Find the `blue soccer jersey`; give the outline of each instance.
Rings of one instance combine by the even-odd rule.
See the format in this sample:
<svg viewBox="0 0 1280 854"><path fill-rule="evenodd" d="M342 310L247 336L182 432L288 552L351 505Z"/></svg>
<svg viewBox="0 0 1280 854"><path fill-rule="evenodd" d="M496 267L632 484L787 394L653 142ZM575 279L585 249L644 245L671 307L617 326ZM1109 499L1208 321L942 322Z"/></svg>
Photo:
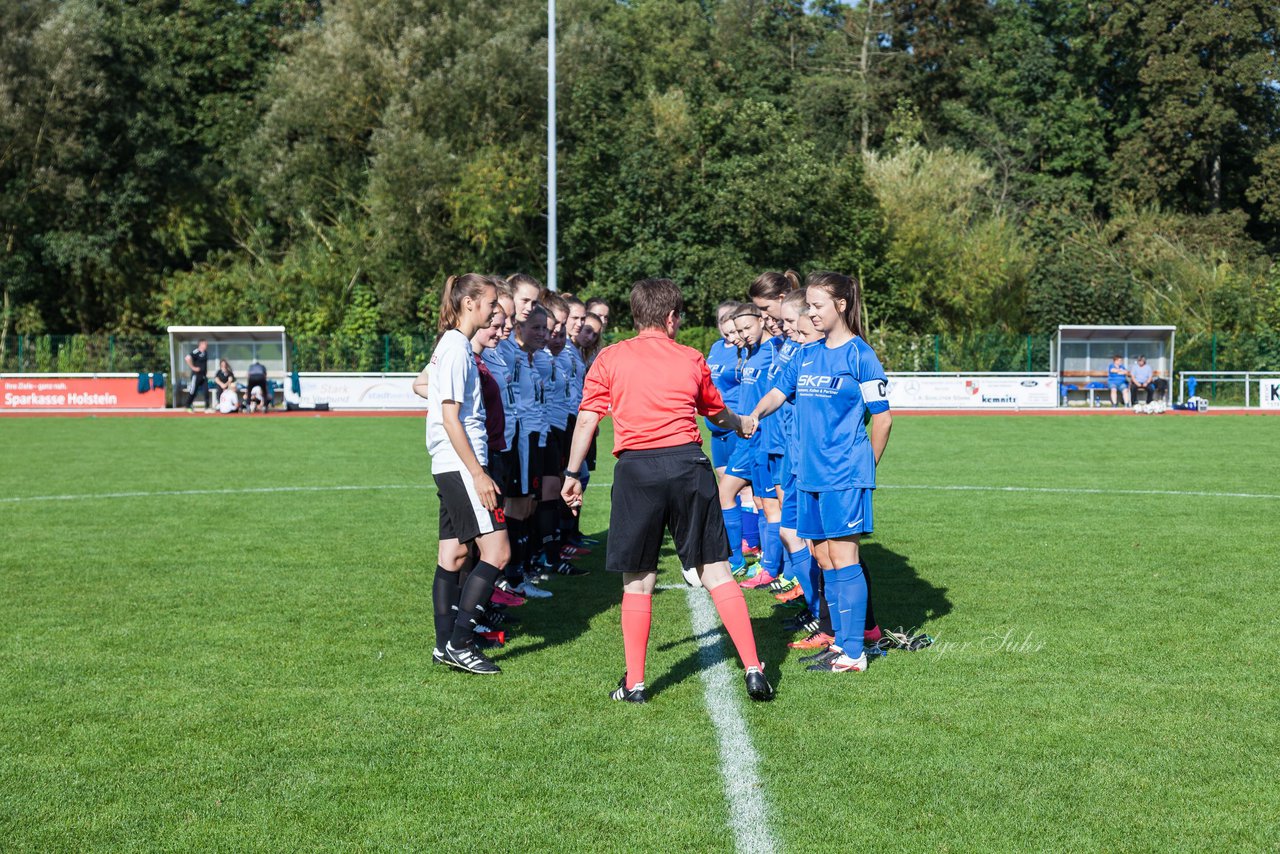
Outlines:
<svg viewBox="0 0 1280 854"><path fill-rule="evenodd" d="M765 341L753 351L747 351L741 370L741 382L738 390L740 411L745 413L751 411L770 389L769 376L773 353L773 341Z"/></svg>
<svg viewBox="0 0 1280 854"><path fill-rule="evenodd" d="M863 416L888 411L887 378L880 362L871 347L860 338L856 337L838 348L828 348L825 341L805 345L794 357L776 385L795 405L797 444L795 448L798 488L811 492L827 492L856 488L871 489L875 487L875 460Z"/></svg>
<svg viewBox="0 0 1280 854"><path fill-rule="evenodd" d="M762 433L761 452L771 455L783 455L787 448L787 433L788 423L793 416L793 406L788 403L760 422L760 429ZM766 388L770 390L774 387L793 357L799 350L800 344L780 336L772 339L773 353Z"/></svg>
<svg viewBox="0 0 1280 854"><path fill-rule="evenodd" d="M722 338L712 345L706 358L713 382L720 392L727 410L739 412L739 387L741 380L739 369L739 351ZM708 422L708 427L712 435L722 435L730 431Z"/></svg>

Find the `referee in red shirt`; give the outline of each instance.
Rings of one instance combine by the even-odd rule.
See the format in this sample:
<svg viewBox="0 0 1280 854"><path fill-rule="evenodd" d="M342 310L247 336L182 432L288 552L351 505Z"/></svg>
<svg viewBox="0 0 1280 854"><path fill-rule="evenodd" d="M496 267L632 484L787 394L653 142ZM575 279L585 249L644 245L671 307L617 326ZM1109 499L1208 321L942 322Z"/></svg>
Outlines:
<svg viewBox="0 0 1280 854"><path fill-rule="evenodd" d="M582 503L583 488L577 476L599 421L610 413L614 417L615 464L606 570L623 573L622 626L627 671L611 698L620 701L645 702L644 671L660 548L668 528L683 566L696 567L746 670L747 695L754 700L772 700L773 689L764 676L743 592L731 577L728 559L730 551L711 463L703 451L696 416L702 415L725 429L741 430L738 416L726 409L701 352L674 342L684 301L677 285L668 279L646 279L633 284L629 301L638 336L602 349L587 374L561 495L575 513Z"/></svg>

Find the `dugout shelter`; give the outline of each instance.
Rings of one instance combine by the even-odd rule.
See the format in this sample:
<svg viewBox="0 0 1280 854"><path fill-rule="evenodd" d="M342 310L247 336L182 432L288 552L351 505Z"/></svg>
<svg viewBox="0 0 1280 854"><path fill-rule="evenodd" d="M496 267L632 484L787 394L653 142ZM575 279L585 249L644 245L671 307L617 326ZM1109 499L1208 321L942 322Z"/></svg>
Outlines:
<svg viewBox="0 0 1280 854"><path fill-rule="evenodd" d="M208 343L208 374L211 384L220 359L227 359L239 382L246 379L249 365L256 360L264 365L271 380L282 384L288 373L288 338L284 326L171 326L167 329L169 340L170 376L175 379L169 385L171 392L171 406L181 406L179 398L188 374L185 357L203 337Z"/></svg>
<svg viewBox="0 0 1280 854"><path fill-rule="evenodd" d="M1148 364L1172 386L1176 326L1120 326L1060 325L1051 342L1051 370L1059 375L1060 403L1063 407L1081 399L1088 406L1107 395L1107 367L1113 355L1120 354L1131 369L1139 355L1145 356Z"/></svg>

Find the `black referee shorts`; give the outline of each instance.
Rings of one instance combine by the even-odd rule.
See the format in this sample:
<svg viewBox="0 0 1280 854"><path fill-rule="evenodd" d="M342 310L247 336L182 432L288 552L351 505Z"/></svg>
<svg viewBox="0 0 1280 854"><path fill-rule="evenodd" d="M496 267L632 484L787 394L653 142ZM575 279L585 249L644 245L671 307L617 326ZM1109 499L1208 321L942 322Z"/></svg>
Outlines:
<svg viewBox="0 0 1280 854"><path fill-rule="evenodd" d="M656 570L665 532L670 531L683 567L696 566L728 559L730 551L711 462L698 443L668 448L624 451L615 464L611 494L611 513L605 569L616 572L643 572Z"/></svg>

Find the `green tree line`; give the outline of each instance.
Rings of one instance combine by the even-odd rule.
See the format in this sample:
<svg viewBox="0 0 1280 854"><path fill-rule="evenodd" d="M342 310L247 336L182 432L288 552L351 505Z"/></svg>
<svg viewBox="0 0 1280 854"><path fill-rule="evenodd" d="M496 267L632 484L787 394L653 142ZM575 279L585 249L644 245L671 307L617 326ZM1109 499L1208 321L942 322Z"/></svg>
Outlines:
<svg viewBox="0 0 1280 854"><path fill-rule="evenodd" d="M704 322L720 299L740 296L761 269L844 269L864 281L870 325L882 335L1039 335L1059 323L1172 323L1191 335L1251 336L1280 329L1280 61L1276 55L1277 5L1263 0L862 0L852 3L763 0L560 0L558 7L560 288L610 299L624 312L627 287L640 276L666 274L685 286L694 319ZM545 272L546 3L538 0L0 0L0 349L39 333L149 334L171 323L284 323L297 338L357 349L383 336L430 334L443 277L462 270Z"/></svg>

